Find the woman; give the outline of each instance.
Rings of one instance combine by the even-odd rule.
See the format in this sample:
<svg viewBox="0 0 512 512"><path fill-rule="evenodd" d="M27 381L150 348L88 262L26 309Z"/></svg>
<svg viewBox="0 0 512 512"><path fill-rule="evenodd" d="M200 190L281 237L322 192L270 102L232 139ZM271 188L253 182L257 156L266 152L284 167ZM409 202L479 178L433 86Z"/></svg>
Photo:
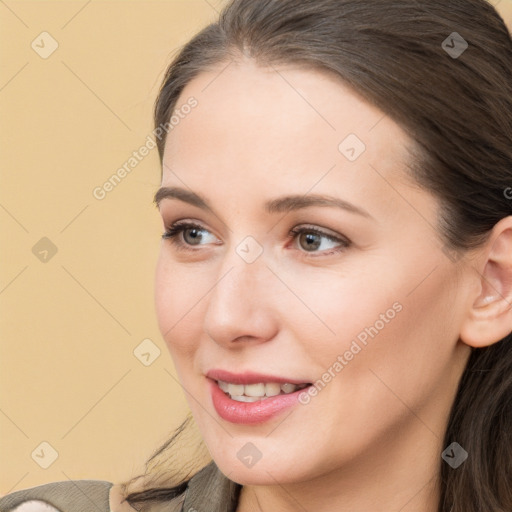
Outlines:
<svg viewBox="0 0 512 512"><path fill-rule="evenodd" d="M441 1L269 0L233 0L214 23L195 36L181 51L167 71L154 109L163 180L155 198L165 228L156 272L155 301L159 325L211 461L179 459L175 452L191 418L149 459L146 474L122 485L90 480L84 497L71 499L57 482L15 493L0 500L0 509L9 510L38 497L66 512L89 509L91 499L99 510L255 511L512 512L512 37L493 6L482 0Z"/></svg>

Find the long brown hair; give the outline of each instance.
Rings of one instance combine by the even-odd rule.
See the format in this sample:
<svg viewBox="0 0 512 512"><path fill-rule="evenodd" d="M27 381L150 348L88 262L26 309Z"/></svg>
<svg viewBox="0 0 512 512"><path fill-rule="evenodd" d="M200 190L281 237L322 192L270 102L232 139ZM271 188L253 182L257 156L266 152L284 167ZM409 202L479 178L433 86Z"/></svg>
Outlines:
<svg viewBox="0 0 512 512"><path fill-rule="evenodd" d="M155 128L169 121L184 87L200 73L247 55L261 65L296 64L336 74L357 93L404 128L415 142L416 152L410 175L421 186L437 195L441 202L438 230L448 256L455 258L485 242L490 231L499 220L512 214L512 38L502 18L490 4L483 0L231 0L221 13L218 21L207 26L182 48L167 69L155 106L154 116ZM443 446L458 442L469 454L468 459L456 470L439 458L441 497L437 512L512 512L512 338L511 334L489 347L473 349L461 379L448 422ZM176 444L189 422L190 416L168 441L148 461L145 484L135 492L131 487L138 477L126 483L126 501L133 505L169 500L183 492L191 475L179 478L166 462L172 460ZM162 159L165 140L163 136L158 142L159 155Z"/></svg>

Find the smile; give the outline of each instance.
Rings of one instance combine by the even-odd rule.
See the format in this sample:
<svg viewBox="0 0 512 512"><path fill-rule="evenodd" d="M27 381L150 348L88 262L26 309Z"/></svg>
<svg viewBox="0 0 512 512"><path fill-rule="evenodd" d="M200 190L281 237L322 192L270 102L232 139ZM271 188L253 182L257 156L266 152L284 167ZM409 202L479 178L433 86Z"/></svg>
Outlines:
<svg viewBox="0 0 512 512"><path fill-rule="evenodd" d="M233 400L240 402L253 402L266 399L266 398L284 394L289 394L308 386L308 384L298 384L270 382L268 383L240 384L235 384L224 381L218 380L217 383L221 390L229 396Z"/></svg>

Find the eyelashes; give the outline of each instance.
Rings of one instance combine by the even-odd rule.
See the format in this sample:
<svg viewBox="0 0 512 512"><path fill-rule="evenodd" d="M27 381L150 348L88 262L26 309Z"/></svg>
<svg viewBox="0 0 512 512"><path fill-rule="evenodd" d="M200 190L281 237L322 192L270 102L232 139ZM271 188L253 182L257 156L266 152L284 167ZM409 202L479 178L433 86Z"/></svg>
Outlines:
<svg viewBox="0 0 512 512"><path fill-rule="evenodd" d="M190 229L196 231L208 231L200 225L188 222L176 222L168 228L162 236L163 239L170 239L172 243L180 248L184 248L188 249L187 244L180 239L179 235L185 231ZM196 250L194 249L190 248L190 250Z"/></svg>
<svg viewBox="0 0 512 512"><path fill-rule="evenodd" d="M315 227L301 226L303 227L296 227L289 231L288 238L300 241L300 236L304 234L308 235L312 235L315 237L324 239L337 244L337 246L328 250L318 251L318 255L325 256L342 252L348 248L351 244L349 240L345 238L335 236ZM311 254L316 257L317 251L313 252L304 250L304 254L310 255Z"/></svg>
<svg viewBox="0 0 512 512"><path fill-rule="evenodd" d="M337 237L318 228L313 226L299 226L290 230L287 236L287 240L297 240L299 243L301 235L309 235L308 242L313 242L313 247L318 249L317 239L333 242L338 245L322 251L311 251L303 249L297 249L306 255L315 257L320 256L327 256L345 251L352 243L345 237ZM205 244L190 244L185 242L182 235L189 231L194 234L193 239L201 241L204 239L202 233L209 233L209 231L198 224L187 221L178 221L171 225L162 235L162 239L170 241L176 249L181 251L196 252L199 250L195 248ZM215 246L220 244L214 241ZM215 236L211 235L215 241Z"/></svg>

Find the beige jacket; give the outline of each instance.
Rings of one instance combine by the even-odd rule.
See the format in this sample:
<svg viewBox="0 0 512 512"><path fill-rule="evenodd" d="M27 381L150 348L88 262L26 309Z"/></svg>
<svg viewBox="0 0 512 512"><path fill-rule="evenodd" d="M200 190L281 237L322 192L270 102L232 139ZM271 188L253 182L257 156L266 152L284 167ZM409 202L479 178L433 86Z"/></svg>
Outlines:
<svg viewBox="0 0 512 512"><path fill-rule="evenodd" d="M0 512L137 512L126 503L121 503L120 485L100 480L70 480L50 483L22 490L15 491L0 498ZM172 500L151 505L147 512L236 512L239 494L241 486L224 476L212 461L189 480L187 488L183 494Z"/></svg>

